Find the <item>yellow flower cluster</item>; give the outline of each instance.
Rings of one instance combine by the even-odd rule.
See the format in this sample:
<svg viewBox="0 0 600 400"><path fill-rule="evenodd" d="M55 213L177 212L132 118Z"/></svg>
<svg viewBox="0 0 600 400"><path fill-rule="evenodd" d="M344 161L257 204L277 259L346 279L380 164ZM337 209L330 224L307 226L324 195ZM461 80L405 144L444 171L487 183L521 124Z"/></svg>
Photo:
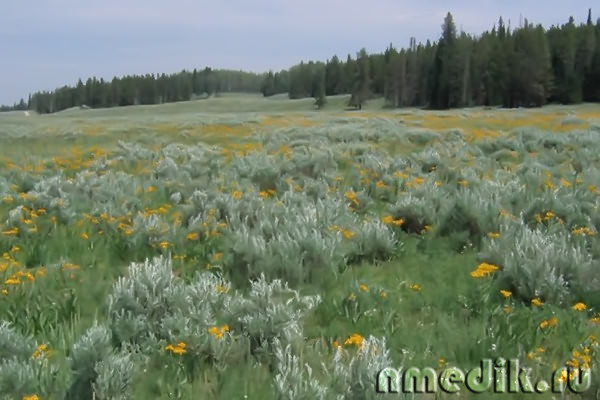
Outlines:
<svg viewBox="0 0 600 400"><path fill-rule="evenodd" d="M382 218L382 222L387 225L390 225L401 226L404 224L405 220L402 218L395 219L391 216L389 215Z"/></svg>
<svg viewBox="0 0 600 400"><path fill-rule="evenodd" d="M473 271L469 274L474 278L483 278L489 276L499 270L499 267L495 265L487 263L483 263L479 264L476 270Z"/></svg>
<svg viewBox="0 0 600 400"><path fill-rule="evenodd" d="M545 353L545 349L543 347L539 347L537 348L536 348L535 352L529 352L527 355L528 359L532 360L541 356L541 354L543 354Z"/></svg>
<svg viewBox="0 0 600 400"><path fill-rule="evenodd" d="M46 344L40 344L36 349L32 355L32 358L37 359L41 357L45 357L50 356L51 352Z"/></svg>
<svg viewBox="0 0 600 400"><path fill-rule="evenodd" d="M591 236L592 236L596 235L596 232L587 227L580 227L582 228L577 228L573 229L571 233L574 235Z"/></svg>
<svg viewBox="0 0 600 400"><path fill-rule="evenodd" d="M219 293L223 294L228 292L228 288L222 285L217 285L216 290Z"/></svg>
<svg viewBox="0 0 600 400"><path fill-rule="evenodd" d="M187 352L186 348L187 346L185 342L180 342L175 345L170 344L165 347L165 351L169 351L173 354L180 355L186 354Z"/></svg>
<svg viewBox="0 0 600 400"><path fill-rule="evenodd" d="M22 283L21 279L22 277L26 278L26 280L30 282L34 282L35 280L35 276L29 272L25 272L21 270L20 270L15 273L11 275L8 279L6 279L4 283L7 285L18 285Z"/></svg>
<svg viewBox="0 0 600 400"><path fill-rule="evenodd" d="M214 326L209 328L207 331L217 339L222 339L224 333L229 331L230 329L228 325L223 325L222 327Z"/></svg>
<svg viewBox="0 0 600 400"><path fill-rule="evenodd" d="M172 205L168 204L164 204L159 207L159 208L155 209L145 208L144 211L143 215L147 217L153 215L163 215L167 214L172 207Z"/></svg>
<svg viewBox="0 0 600 400"><path fill-rule="evenodd" d="M409 288L410 289L414 291L419 292L423 289L421 285L417 283L414 283L410 285Z"/></svg>
<svg viewBox="0 0 600 400"><path fill-rule="evenodd" d="M5 271L7 268L12 267L20 267L21 263L14 258L13 255L15 253L21 250L18 246L14 246L11 251L12 254L11 254L7 252L3 253L2 257L2 261L0 261L0 272Z"/></svg>
<svg viewBox="0 0 600 400"><path fill-rule="evenodd" d="M199 234L195 232L191 232L186 235L186 239L189 241L194 241L199 239Z"/></svg>
<svg viewBox="0 0 600 400"><path fill-rule="evenodd" d="M336 225L332 225L334 226L330 227L330 230L334 231L341 232L343 236L347 239L350 239L356 236L356 233L352 231L344 229Z"/></svg>
<svg viewBox="0 0 600 400"><path fill-rule="evenodd" d="M354 204L359 206L359 202L357 198L357 194L356 193L352 191L349 191L345 193L345 197Z"/></svg>
<svg viewBox="0 0 600 400"><path fill-rule="evenodd" d="M532 298L531 304L536 307L540 307L544 305L544 301L543 303L539 298L534 298L533 300Z"/></svg>
<svg viewBox="0 0 600 400"><path fill-rule="evenodd" d="M363 345L364 338L359 334L355 333L356 334L353 334L344 341L345 346L355 346L360 349Z"/></svg>
<svg viewBox="0 0 600 400"><path fill-rule="evenodd" d="M7 230L2 231L2 234L6 236L15 236L19 234L19 229L18 227L14 227Z"/></svg>
<svg viewBox="0 0 600 400"><path fill-rule="evenodd" d="M556 218L558 223L564 223L564 220L561 218L556 216L556 214L552 211L548 211L546 212L541 214L537 214L536 213L535 218L538 223L542 223L544 221L549 221L553 219L554 218Z"/></svg>
<svg viewBox="0 0 600 400"><path fill-rule="evenodd" d="M545 320L542 321L539 325L540 328L543 329L556 326L557 325L559 321L557 317L552 317L552 318Z"/></svg>
<svg viewBox="0 0 600 400"><path fill-rule="evenodd" d="M274 196L276 195L276 191L272 189L270 189L268 190L259 192L259 196L264 199L266 199L272 196Z"/></svg>
<svg viewBox="0 0 600 400"><path fill-rule="evenodd" d="M591 369L591 355L590 357L591 349L588 347L584 347L582 351L575 350L572 352L572 356L570 360L568 360L565 364L570 367L576 369L580 368L583 369Z"/></svg>

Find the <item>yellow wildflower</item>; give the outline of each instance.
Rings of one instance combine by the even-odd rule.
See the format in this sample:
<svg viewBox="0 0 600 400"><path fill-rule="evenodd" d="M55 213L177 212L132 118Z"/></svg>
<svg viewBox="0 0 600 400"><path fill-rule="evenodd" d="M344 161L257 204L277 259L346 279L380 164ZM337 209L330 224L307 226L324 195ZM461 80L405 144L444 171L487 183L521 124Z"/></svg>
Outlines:
<svg viewBox="0 0 600 400"><path fill-rule="evenodd" d="M572 186L571 182L570 182L563 178L562 179L561 177L560 182L562 186L567 188Z"/></svg>
<svg viewBox="0 0 600 400"><path fill-rule="evenodd" d="M544 303L538 298L534 298L531 302L532 305L536 307L540 307L544 305Z"/></svg>
<svg viewBox="0 0 600 400"><path fill-rule="evenodd" d="M422 287L421 285L417 283L414 283L410 285L409 288L410 289L414 291L418 292L422 291Z"/></svg>
<svg viewBox="0 0 600 400"><path fill-rule="evenodd" d="M356 233L349 230L342 229L341 231L343 235L346 239L350 239L357 235L356 234Z"/></svg>
<svg viewBox="0 0 600 400"><path fill-rule="evenodd" d="M377 181L376 183L376 187L379 188L385 188L388 186L382 181Z"/></svg>
<svg viewBox="0 0 600 400"><path fill-rule="evenodd" d="M39 400L39 397L35 394L27 396L23 396L22 400Z"/></svg>
<svg viewBox="0 0 600 400"><path fill-rule="evenodd" d="M580 302L579 302L572 306L572 309L576 311L585 311L586 309L586 305L584 303Z"/></svg>
<svg viewBox="0 0 600 400"><path fill-rule="evenodd" d="M187 353L186 347L186 343L184 342L180 342L175 345L170 344L165 347L165 350L169 351L174 354L178 355L182 355Z"/></svg>
<svg viewBox="0 0 600 400"><path fill-rule="evenodd" d="M359 289L363 292L368 292L369 289L367 285L365 284L360 284Z"/></svg>
<svg viewBox="0 0 600 400"><path fill-rule="evenodd" d="M380 293L380 297L383 298L387 298L387 293L385 291L381 291Z"/></svg>
<svg viewBox="0 0 600 400"><path fill-rule="evenodd" d="M490 232L489 234L488 232L488 237L492 239L496 239L500 237L500 233L496 232Z"/></svg>
<svg viewBox="0 0 600 400"><path fill-rule="evenodd" d="M19 234L19 228L17 227L15 227L8 230L2 231L3 235L10 236L14 236Z"/></svg>
<svg viewBox="0 0 600 400"><path fill-rule="evenodd" d="M479 264L476 270L473 271L469 274L474 278L481 278L486 277L496 272L499 268L498 266L484 262L484 263Z"/></svg>
<svg viewBox="0 0 600 400"><path fill-rule="evenodd" d="M84 232L84 234L83 232L80 236L83 240L87 240L89 239L89 235L88 234Z"/></svg>
<svg viewBox="0 0 600 400"><path fill-rule="evenodd" d="M596 232L587 227L582 227L580 228L576 228L572 230L572 234L574 235L593 236L597 233Z"/></svg>
<svg viewBox="0 0 600 400"><path fill-rule="evenodd" d="M41 356L45 353L47 349L47 345L46 344L42 344L37 347L32 356L35 359L39 358Z"/></svg>
<svg viewBox="0 0 600 400"><path fill-rule="evenodd" d="M385 224L391 224L394 220L395 219L391 216L389 215L387 216L386 216L382 218L382 222Z"/></svg>
<svg viewBox="0 0 600 400"><path fill-rule="evenodd" d="M404 224L404 219L400 218L395 220L394 220L390 223L396 226L400 226Z"/></svg>
<svg viewBox="0 0 600 400"><path fill-rule="evenodd" d="M354 333L356 334L353 334L345 340L344 345L349 346L353 345L359 348L362 348L364 339L360 334Z"/></svg>
<svg viewBox="0 0 600 400"><path fill-rule="evenodd" d="M557 317L552 317L552 318L542 321L539 326L540 326L541 329L544 329L550 327L556 326L558 322L559 321Z"/></svg>
<svg viewBox="0 0 600 400"><path fill-rule="evenodd" d="M349 191L345 193L345 197L350 201L356 205L359 205L359 201L357 200L357 196L355 192L351 191Z"/></svg>
<svg viewBox="0 0 600 400"><path fill-rule="evenodd" d="M222 285L217 285L216 290L217 292L222 294L223 293L227 293L228 290L227 287L226 287Z"/></svg>
<svg viewBox="0 0 600 400"><path fill-rule="evenodd" d="M241 199L243 194L241 191L235 191L232 193L232 197L237 200Z"/></svg>
<svg viewBox="0 0 600 400"><path fill-rule="evenodd" d="M224 333L229 331L229 327L228 325L224 325L221 327L215 326L208 328L208 332L216 338L221 340L224 334Z"/></svg>
<svg viewBox="0 0 600 400"><path fill-rule="evenodd" d="M186 239L190 241L198 240L199 236L199 234L195 232L192 232L187 234Z"/></svg>
<svg viewBox="0 0 600 400"><path fill-rule="evenodd" d="M172 244L167 241L163 241L159 243L159 246L164 249L168 248L172 246Z"/></svg>
<svg viewBox="0 0 600 400"><path fill-rule="evenodd" d="M512 295L512 292L507 290L500 290L500 294L501 293L503 297L508 298Z"/></svg>
<svg viewBox="0 0 600 400"><path fill-rule="evenodd" d="M512 307L508 305L505 305L503 309L505 313L509 314L508 313L512 312Z"/></svg>

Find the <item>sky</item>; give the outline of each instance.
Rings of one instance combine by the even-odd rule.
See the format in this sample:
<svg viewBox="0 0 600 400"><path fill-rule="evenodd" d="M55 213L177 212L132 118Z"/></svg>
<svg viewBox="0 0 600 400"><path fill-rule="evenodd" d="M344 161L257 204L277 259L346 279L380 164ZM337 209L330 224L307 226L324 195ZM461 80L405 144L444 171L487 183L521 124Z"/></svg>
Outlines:
<svg viewBox="0 0 600 400"><path fill-rule="evenodd" d="M521 16L546 27L565 23L572 14L578 24L585 21L593 1L575 0L462 0L458 1L436 0L414 1L392 0L211 0L30 0L22 1L0 0L0 104L11 104L35 91L48 90L94 76L105 79L128 74L171 73L187 69L210 67L262 72L287 68L303 60L326 60L334 55L344 58L364 47L370 52L381 52L391 43L398 48L408 46L411 35L421 42L439 39L443 17L451 11L458 29L475 35L491 29L500 16L517 27ZM597 14L593 14L594 22L600 14L600 6Z"/></svg>

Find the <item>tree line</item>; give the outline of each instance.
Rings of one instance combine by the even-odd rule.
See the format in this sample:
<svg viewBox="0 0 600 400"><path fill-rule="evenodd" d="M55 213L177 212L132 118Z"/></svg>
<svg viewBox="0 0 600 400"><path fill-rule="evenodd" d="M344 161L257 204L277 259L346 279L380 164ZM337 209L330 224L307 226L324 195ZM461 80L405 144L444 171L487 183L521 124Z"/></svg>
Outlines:
<svg viewBox="0 0 600 400"><path fill-rule="evenodd" d="M521 26L512 29L500 18L492 30L476 37L457 30L450 12L443 21L441 37L437 43L418 44L412 37L408 48L397 49L390 45L383 54L368 54L364 48L353 59L349 54L345 62L334 56L326 62L303 62L285 71L267 74L261 88L264 97L287 92L291 98L315 97L317 106L324 104L326 95L351 94L350 105L359 108L370 98L383 96L390 107L425 107L441 109L482 105L511 107L526 106L541 106L548 103L600 102L600 18L594 25L590 9L586 24L576 25L573 18L561 26L552 26L547 30L526 20Z"/></svg>
<svg viewBox="0 0 600 400"><path fill-rule="evenodd" d="M116 77L109 81L89 77L85 83L80 80L75 86L64 86L53 91L38 92L30 95L27 102L23 99L12 107L3 106L0 111L32 109L39 113L51 113L78 106L83 107L98 108L145 104L157 104L190 100L194 98L205 97L224 92L245 92L258 93L265 75L240 71L222 70L213 70L208 67L202 70L184 71L168 75L164 74L156 75L152 74Z"/></svg>
<svg viewBox="0 0 600 400"><path fill-rule="evenodd" d="M221 92L261 92L265 97L286 92L291 99L314 97L319 108L326 103L326 96L350 94L349 105L360 109L367 100L374 97L384 97L389 107L425 107L437 109L483 105L508 107L539 106L550 103L600 102L600 19L593 23L590 9L586 23L576 25L573 16L562 26L552 26L548 29L525 20L519 27L512 29L500 18L491 30L476 36L457 31L451 12L443 20L441 38L436 42L418 43L411 37L408 48L396 49L391 45L382 53L369 54L362 48L354 58L349 54L344 61L335 56L325 62L315 61L303 62L286 70L257 74L240 71L214 70L208 68L171 74L116 77L110 82L90 77L84 84L81 80L74 86L65 86L49 92L37 92L13 106L1 106L0 111L30 109L42 113L50 113L77 106L85 106L94 108L184 101Z"/></svg>

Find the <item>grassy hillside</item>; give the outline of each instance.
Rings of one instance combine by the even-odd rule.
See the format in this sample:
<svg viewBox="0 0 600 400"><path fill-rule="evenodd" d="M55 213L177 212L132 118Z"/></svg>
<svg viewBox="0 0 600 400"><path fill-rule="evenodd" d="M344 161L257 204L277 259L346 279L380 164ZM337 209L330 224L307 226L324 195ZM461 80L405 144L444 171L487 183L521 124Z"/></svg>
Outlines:
<svg viewBox="0 0 600 400"><path fill-rule="evenodd" d="M330 98L326 110L313 111L312 100L291 101L283 97L226 96L187 103L94 110L70 110L51 115L0 114L0 319L8 323L0 326L0 398L58 399L109 398L250 399L374 399L374 374L384 367L474 368L485 358L512 358L533 369L532 377L549 380L556 369L569 364L597 369L600 326L600 239L600 106L590 105L523 110L471 109L437 112L409 109L388 111L376 99L363 111L344 111L345 97ZM589 398L599 387L594 380L585 395L568 394L566 398ZM528 398L528 394L487 395L491 398ZM476 398L463 387L461 398Z"/></svg>

